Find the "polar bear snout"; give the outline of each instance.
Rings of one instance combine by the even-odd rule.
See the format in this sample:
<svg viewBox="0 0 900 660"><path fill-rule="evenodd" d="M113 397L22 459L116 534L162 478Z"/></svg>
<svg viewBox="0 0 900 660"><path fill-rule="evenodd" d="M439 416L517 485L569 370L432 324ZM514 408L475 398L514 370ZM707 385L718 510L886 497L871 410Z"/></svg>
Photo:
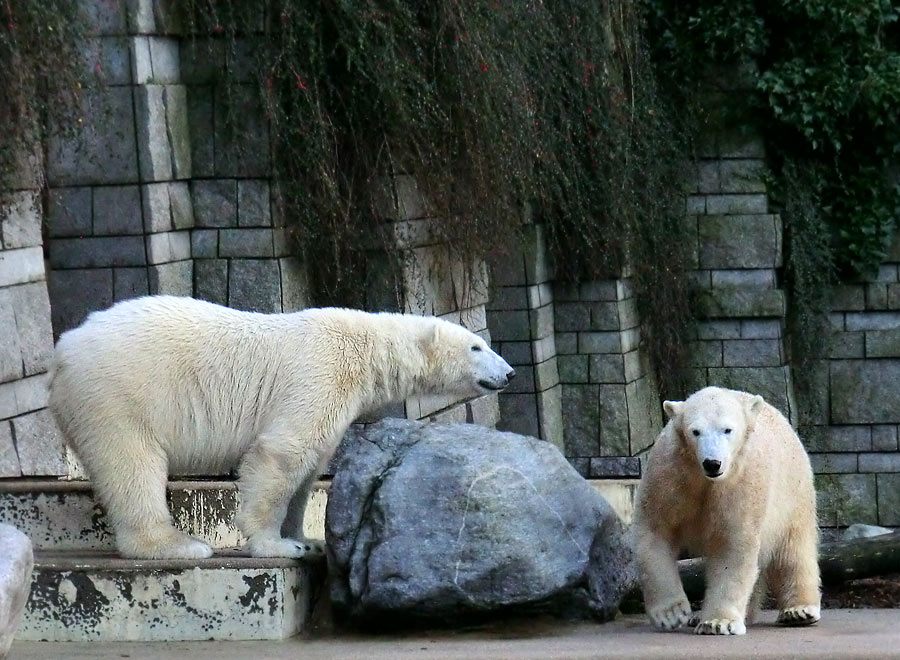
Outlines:
<svg viewBox="0 0 900 660"><path fill-rule="evenodd" d="M721 476L722 472L722 465L721 461L712 459L706 459L702 461L702 465L707 477L714 478Z"/></svg>
<svg viewBox="0 0 900 660"><path fill-rule="evenodd" d="M510 368L508 372L503 376L491 379L485 378L478 380L478 383L482 388L493 391L498 391L506 388L509 384L510 380L515 377L515 369Z"/></svg>

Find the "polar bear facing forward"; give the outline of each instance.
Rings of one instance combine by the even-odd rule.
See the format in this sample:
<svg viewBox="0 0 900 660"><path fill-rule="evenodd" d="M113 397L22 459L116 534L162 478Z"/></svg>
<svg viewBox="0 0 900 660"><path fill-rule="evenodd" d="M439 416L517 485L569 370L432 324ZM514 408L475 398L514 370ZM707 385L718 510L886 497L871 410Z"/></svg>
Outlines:
<svg viewBox="0 0 900 660"><path fill-rule="evenodd" d="M632 533L646 610L655 626L670 630L695 621L697 634L745 634L745 618L750 620L769 587L780 611L777 620L784 625L809 625L820 619L820 603L816 503L811 466L807 454L787 420L760 396L708 386L682 402L666 401L663 405L669 420L649 454L647 469L638 488ZM704 556L706 563L706 591L701 613L693 617L675 564L683 548Z"/></svg>
<svg viewBox="0 0 900 660"><path fill-rule="evenodd" d="M188 298L161 296L130 300L90 315L84 324L60 336L51 371L50 407L65 437L86 468L114 529L117 547L123 556L141 558L203 558L213 554L209 546L174 529L164 495L169 473L239 468L241 501L237 522L254 557L299 557L322 550L321 545L304 538L282 538L281 529L290 499L297 492L307 493L319 470L329 459L350 423L361 413L417 394L442 394L465 398L505 388L515 371L478 336L457 325L434 318L339 309L312 309L290 314L262 314L238 311Z"/></svg>

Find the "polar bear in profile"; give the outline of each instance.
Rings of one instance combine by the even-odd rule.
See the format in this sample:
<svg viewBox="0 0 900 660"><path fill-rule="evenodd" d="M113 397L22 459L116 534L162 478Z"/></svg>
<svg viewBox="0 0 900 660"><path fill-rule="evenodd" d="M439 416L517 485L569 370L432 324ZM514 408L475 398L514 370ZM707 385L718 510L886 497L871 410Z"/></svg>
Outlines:
<svg viewBox="0 0 900 660"><path fill-rule="evenodd" d="M674 629L691 622L701 634L741 635L769 588L779 609L778 622L787 625L810 625L820 619L820 597L816 500L809 458L787 419L759 396L708 386L681 402L665 401L664 408L669 420L649 454L647 469L638 488L632 533L646 609L653 623L661 629ZM681 583L676 562L683 549L706 557L706 589L702 610L694 617Z"/></svg>
<svg viewBox="0 0 900 660"><path fill-rule="evenodd" d="M50 408L68 443L80 458L111 521L120 554L137 558L205 558L213 554L210 546L175 529L166 504L166 483L168 474L200 471L221 472L238 466L241 504L236 521L255 557L299 557L323 551L320 543L303 538L282 538L281 528L294 493L308 493L320 468L326 464L351 422L362 413L414 395L437 394L466 398L504 389L515 371L478 336L457 325L431 317L337 309L312 309L290 314L262 314L238 311L190 298L161 296L133 299L90 315L84 324L60 336L51 370Z"/></svg>

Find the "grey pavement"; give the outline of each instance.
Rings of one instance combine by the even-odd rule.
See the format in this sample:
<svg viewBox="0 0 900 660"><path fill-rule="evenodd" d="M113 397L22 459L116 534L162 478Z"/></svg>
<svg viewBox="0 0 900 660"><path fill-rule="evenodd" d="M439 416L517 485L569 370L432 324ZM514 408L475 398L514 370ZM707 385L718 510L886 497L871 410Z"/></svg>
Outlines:
<svg viewBox="0 0 900 660"><path fill-rule="evenodd" d="M623 659L634 658L677 660L752 658L760 660L786 660L811 658L822 660L900 658L900 609L880 610L826 610L819 625L807 628L786 628L774 625L774 612L764 612L760 623L751 626L743 637L704 637L682 632L662 633L652 630L643 617L627 616L608 624L568 623L544 620L518 622L456 632L451 631L380 635L338 634L330 633L275 642L60 643L14 642L7 660L84 659L229 660L266 658L292 660L390 660L410 658L474 660L536 660Z"/></svg>

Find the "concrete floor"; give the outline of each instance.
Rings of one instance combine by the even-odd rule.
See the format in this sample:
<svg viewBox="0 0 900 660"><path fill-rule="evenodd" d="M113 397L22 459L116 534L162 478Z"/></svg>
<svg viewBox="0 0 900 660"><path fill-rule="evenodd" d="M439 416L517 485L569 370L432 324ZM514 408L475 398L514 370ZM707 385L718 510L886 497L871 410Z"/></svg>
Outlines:
<svg viewBox="0 0 900 660"><path fill-rule="evenodd" d="M14 643L7 660L43 660L60 657L69 660L143 659L168 660L234 660L238 659L331 660L401 660L407 658L426 658L458 660L530 660L629 659L689 660L746 658L779 660L802 659L828 660L900 658L900 609L884 610L826 610L819 625L809 628L786 628L774 625L774 612L763 612L762 620L741 637L704 637L683 632L661 633L652 630L643 617L623 617L607 625L561 623L557 621L522 622L455 632L450 631L370 636L344 634L294 638L280 642L43 643L23 642Z"/></svg>

